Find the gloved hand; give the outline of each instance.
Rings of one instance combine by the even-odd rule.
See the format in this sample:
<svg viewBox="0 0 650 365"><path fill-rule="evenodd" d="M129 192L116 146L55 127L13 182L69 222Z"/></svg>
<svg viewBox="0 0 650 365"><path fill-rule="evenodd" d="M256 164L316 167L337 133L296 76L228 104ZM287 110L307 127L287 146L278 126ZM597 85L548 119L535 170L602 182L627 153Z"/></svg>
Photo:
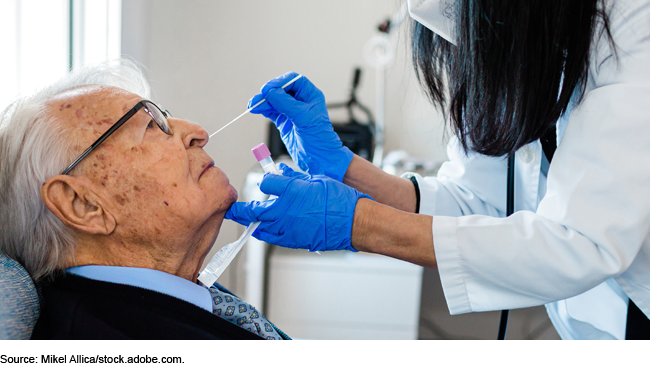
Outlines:
<svg viewBox="0 0 650 365"><path fill-rule="evenodd" d="M256 114L261 114L273 121L277 127L284 143L294 162L303 170L312 175L326 175L338 181L342 181L354 154L344 146L334 131L326 108L324 94L303 76L285 89L281 89L283 85L298 75L294 72L290 72L266 83L262 88L260 94L254 96L248 103L249 108L265 97L267 101L250 112Z"/></svg>
<svg viewBox="0 0 650 365"><path fill-rule="evenodd" d="M284 247L314 251L345 250L357 251L351 245L351 236L354 214L358 198L371 198L344 184L322 175L318 176L310 176L296 172L284 164L279 164L284 175L265 174L259 188L266 194L279 196L279 198L263 202L253 201L246 203L234 203L224 217L244 225L258 221L262 222L252 235L257 239Z"/></svg>

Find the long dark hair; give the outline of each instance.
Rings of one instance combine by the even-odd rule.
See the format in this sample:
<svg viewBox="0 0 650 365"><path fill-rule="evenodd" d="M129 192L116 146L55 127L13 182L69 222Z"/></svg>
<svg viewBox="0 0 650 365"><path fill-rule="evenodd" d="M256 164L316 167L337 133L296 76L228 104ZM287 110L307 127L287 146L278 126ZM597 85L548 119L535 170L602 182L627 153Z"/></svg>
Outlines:
<svg viewBox="0 0 650 365"><path fill-rule="evenodd" d="M412 45L413 63L418 79L433 103L446 111L448 105L452 128L466 152L470 150L489 156L502 156L512 153L524 145L542 137L566 110L574 91L578 90L581 98L586 86L590 53L596 32L605 32L613 46L603 0L455 0L457 47L446 41L415 21L412 27Z"/></svg>

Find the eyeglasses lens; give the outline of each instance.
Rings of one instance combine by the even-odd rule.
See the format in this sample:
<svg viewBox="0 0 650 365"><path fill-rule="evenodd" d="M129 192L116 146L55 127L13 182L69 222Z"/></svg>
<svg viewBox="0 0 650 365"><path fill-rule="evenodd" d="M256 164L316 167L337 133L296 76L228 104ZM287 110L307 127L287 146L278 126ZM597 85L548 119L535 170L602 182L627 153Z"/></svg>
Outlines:
<svg viewBox="0 0 650 365"><path fill-rule="evenodd" d="M171 127L169 125L167 118L163 112L154 104L145 101L145 110L151 117L163 132L171 135L172 133Z"/></svg>

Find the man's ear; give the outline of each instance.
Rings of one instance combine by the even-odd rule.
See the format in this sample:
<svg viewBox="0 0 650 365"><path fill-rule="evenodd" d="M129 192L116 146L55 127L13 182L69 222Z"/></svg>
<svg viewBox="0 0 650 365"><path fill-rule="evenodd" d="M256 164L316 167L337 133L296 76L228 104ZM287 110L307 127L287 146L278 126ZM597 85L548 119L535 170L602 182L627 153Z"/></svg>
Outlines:
<svg viewBox="0 0 650 365"><path fill-rule="evenodd" d="M47 180L41 188L41 197L47 208L61 220L66 226L85 233L92 234L107 235L113 232L116 226L116 221L112 214L105 209L105 205L102 199L92 191L92 184L88 179L81 177L76 177L65 175L57 175Z"/></svg>

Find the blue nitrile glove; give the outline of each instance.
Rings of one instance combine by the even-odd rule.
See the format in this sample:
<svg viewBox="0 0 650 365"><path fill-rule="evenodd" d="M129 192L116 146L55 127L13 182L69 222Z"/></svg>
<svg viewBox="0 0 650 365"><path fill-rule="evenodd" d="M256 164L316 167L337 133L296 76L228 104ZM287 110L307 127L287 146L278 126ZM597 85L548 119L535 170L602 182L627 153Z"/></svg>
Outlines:
<svg viewBox="0 0 650 365"><path fill-rule="evenodd" d="M265 174L259 188L266 194L279 196L279 198L263 202L255 201L244 203L234 203L224 217L248 226L251 222L262 221L253 234L257 239L284 247L314 251L349 250L357 252L351 245L351 235L355 209L359 198L371 198L342 183L323 175L311 176L296 172L284 164L280 164L283 175Z"/></svg>
<svg viewBox="0 0 650 365"><path fill-rule="evenodd" d="M353 153L348 148L344 146L333 129L326 107L323 93L317 88L304 76L299 79L285 89L280 88L299 74L290 72L266 83L262 88L260 94L254 96L249 102L248 107L254 105L264 97L267 101L250 112L256 114L261 114L273 121L279 130L282 139L294 162L303 170L312 175L326 175L341 182L353 157Z"/></svg>

